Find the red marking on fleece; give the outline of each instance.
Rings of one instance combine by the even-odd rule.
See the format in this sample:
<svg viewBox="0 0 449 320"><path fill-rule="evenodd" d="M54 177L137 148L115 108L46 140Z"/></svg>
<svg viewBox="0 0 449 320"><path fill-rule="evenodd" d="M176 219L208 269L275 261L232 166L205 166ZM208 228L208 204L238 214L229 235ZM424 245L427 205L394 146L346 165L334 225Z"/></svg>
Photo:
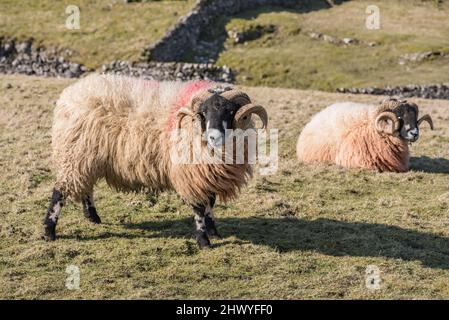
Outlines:
<svg viewBox="0 0 449 320"><path fill-rule="evenodd" d="M212 86L211 82L203 80L198 81L189 82L182 90L179 94L177 99L171 110L167 124L166 130L169 132L174 129L176 123L176 119L178 111L183 107L188 106L192 98L196 93L200 91L208 88Z"/></svg>

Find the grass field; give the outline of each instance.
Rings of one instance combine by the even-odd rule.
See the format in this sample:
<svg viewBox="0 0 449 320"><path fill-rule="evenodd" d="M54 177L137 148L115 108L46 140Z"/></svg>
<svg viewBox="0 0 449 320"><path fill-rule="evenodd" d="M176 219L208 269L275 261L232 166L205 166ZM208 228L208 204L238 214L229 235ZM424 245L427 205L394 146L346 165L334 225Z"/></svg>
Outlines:
<svg viewBox="0 0 449 320"><path fill-rule="evenodd" d="M255 26L275 25L278 31L265 35L259 39L235 46L229 38L223 45L223 49L218 58L218 64L225 64L237 71L237 81L246 85L259 86L283 87L332 91L340 87L356 87L436 83L449 81L449 58L437 59L400 65L398 62L402 54L431 51L449 52L449 2L443 1L438 5L433 1L414 0L410 1L394 0L358 0L347 2L329 9L321 4L325 1L314 1L313 5L301 6L297 9L288 10L276 8L265 8L244 13L230 19L224 18L218 23L214 31L216 34L233 29L240 31L247 30ZM317 32L341 39L349 37L362 41L360 45L344 46L315 40L309 37L309 32ZM365 27L365 21L368 16L365 12L368 5L377 5L380 11L380 30L370 30ZM372 42L377 44L373 47L367 45Z"/></svg>
<svg viewBox="0 0 449 320"><path fill-rule="evenodd" d="M55 47L61 49L69 49L73 51L73 55L68 57L75 62L82 63L91 68L98 68L102 65L118 59L125 60L137 60L146 46L159 39L180 17L188 12L194 6L194 0L166 1L149 1L127 4L119 0L78 0L74 1L64 0L57 1L49 0L21 0L19 6L17 0L0 0L0 36L16 37L21 40L33 37L37 43L49 47ZM68 5L77 5L80 10L80 30L70 30L65 27L66 19L70 16L64 11Z"/></svg>
<svg viewBox="0 0 449 320"><path fill-rule="evenodd" d="M280 167L276 174L266 177L256 176L236 202L218 205L215 215L224 239L215 241L211 250L199 251L193 238L193 219L189 209L173 194L162 194L158 199L115 193L101 182L96 189L97 206L104 223L94 226L84 219L79 205L69 204L63 211L58 227L59 239L51 244L40 240L42 221L54 180L50 163L50 131L53 105L61 90L73 81L19 76L0 76L0 244L0 298L62 299L137 298L153 299L160 298L272 298L279 299L330 298L385 299L449 298L449 192L447 175L449 171L449 108L446 101L415 100L424 112L431 113L435 121L436 131L425 130L420 141L412 146L412 171L404 174L381 174L360 170L344 170L331 166L304 166L296 163L294 153L296 139L303 126L314 113L334 101L347 100L377 103L382 97L342 95L289 89L245 88L255 100L268 108L272 127L280 129ZM365 271L368 265L375 265L380 269L381 289L373 291L365 288ZM67 265L77 265L82 273L80 290L68 290L65 286Z"/></svg>

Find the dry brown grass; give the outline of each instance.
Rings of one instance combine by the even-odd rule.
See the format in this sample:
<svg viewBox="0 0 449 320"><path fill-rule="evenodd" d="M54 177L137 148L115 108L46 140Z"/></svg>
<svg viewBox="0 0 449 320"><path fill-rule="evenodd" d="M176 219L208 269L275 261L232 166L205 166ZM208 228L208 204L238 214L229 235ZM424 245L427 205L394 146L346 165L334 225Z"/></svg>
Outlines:
<svg viewBox="0 0 449 320"><path fill-rule="evenodd" d="M271 118L271 128L280 128L280 166L277 174L266 177L256 176L237 201L227 204L219 204L216 213L223 240L215 241L212 250L198 251L193 236L193 221L190 209L182 204L176 195L162 194L151 207L146 196L115 193L101 182L96 190L97 206L104 223L98 226L89 224L83 217L80 206L71 204L64 208L58 229L60 238L56 242L47 243L40 240L41 224L53 183L53 176L50 170L50 130L53 105L60 91L73 81L19 76L0 76L0 229L0 298L69 299L154 298L282 298L291 299L314 298L388 298L449 298L449 195L447 175L449 171L449 110L446 101L415 100L423 111L431 113L435 120L436 132L425 131L420 141L413 145L413 170L405 174L381 174L359 170L344 170L330 166L304 166L296 163L294 153L296 139L301 129L314 113L332 102L346 100L377 103L382 97L341 95L286 89L246 88L256 101L266 106ZM382 283L381 290L371 291L365 288L365 269L370 263L380 267ZM66 267L71 264L79 266L81 273L81 289L72 291L65 288Z"/></svg>

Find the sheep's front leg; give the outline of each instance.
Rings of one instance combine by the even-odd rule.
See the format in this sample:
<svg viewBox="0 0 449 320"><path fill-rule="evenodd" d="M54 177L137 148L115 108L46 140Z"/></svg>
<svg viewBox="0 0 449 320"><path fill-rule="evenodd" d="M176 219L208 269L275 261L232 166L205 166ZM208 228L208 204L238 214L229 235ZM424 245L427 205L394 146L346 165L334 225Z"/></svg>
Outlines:
<svg viewBox="0 0 449 320"><path fill-rule="evenodd" d="M101 220L97 213L96 207L95 207L92 195L88 195L83 198L82 203L83 207L84 215L88 220L94 223L99 224L101 223Z"/></svg>
<svg viewBox="0 0 449 320"><path fill-rule="evenodd" d="M194 205L193 208L195 214L196 232L196 238L198 245L201 249L210 247L210 241L208 237L208 234L206 226L206 215L205 217L206 206L202 205Z"/></svg>
<svg viewBox="0 0 449 320"><path fill-rule="evenodd" d="M210 196L208 205L206 206L205 213L205 219L206 229L208 233L209 236L214 237L221 238L221 237L217 230L214 218L213 211L216 199L215 195L211 197Z"/></svg>
<svg viewBox="0 0 449 320"><path fill-rule="evenodd" d="M56 232L55 232L58 219L62 209L65 203L64 195L58 190L54 188L48 209L44 219L44 232L43 239L48 241L52 241L56 239Z"/></svg>

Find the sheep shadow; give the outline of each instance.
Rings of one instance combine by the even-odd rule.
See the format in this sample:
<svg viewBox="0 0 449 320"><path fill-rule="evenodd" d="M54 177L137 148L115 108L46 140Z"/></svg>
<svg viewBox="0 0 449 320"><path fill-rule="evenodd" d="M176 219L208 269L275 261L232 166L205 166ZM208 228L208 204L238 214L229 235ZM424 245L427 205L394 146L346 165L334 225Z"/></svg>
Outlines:
<svg viewBox="0 0 449 320"><path fill-rule="evenodd" d="M390 225L358 222L347 222L329 219L306 220L294 218L260 218L256 217L242 218L231 217L216 220L218 228L224 238L234 236L238 238L238 242L250 242L257 245L263 245L271 247L280 252L286 252L298 250L313 251L333 256L380 257L399 259L406 261L419 261L425 266L430 268L449 269L449 238ZM127 228L151 231L151 238L158 237L192 238L193 230L193 219L174 219L173 220L155 221L126 225ZM226 245L229 241L220 243L215 242L215 246Z"/></svg>
<svg viewBox="0 0 449 320"><path fill-rule="evenodd" d="M425 156L419 157L411 157L410 164L410 169L413 171L421 171L427 173L449 174L449 160L444 158L432 158Z"/></svg>
<svg viewBox="0 0 449 320"><path fill-rule="evenodd" d="M185 62L216 62L219 56L225 49L225 43L228 37L226 29L226 25L234 18L238 18L248 20L252 20L265 13L287 12L303 14L307 13L331 8L329 2L325 0L316 1L315 0L301 2L301 4L286 6L279 6L269 5L258 8L246 10L235 15L229 16L223 16L219 18L209 27L201 31L198 41L194 48L187 52L181 60ZM350 0L335 0L333 5L339 5Z"/></svg>

